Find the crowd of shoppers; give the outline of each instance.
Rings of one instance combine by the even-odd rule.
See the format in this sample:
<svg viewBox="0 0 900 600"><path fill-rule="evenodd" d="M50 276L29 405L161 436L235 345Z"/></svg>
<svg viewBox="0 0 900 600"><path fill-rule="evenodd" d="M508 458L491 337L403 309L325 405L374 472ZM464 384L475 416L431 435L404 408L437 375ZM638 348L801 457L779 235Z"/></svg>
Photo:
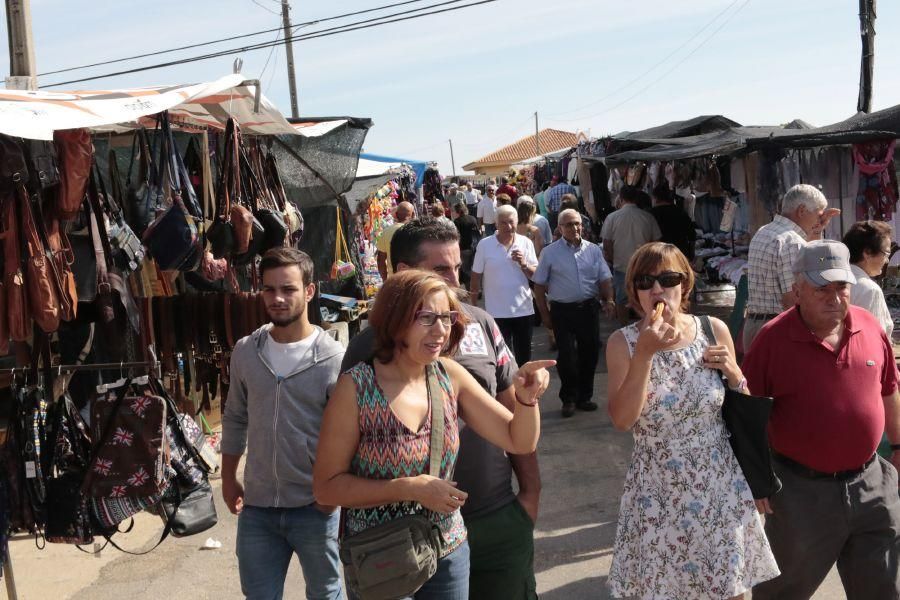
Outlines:
<svg viewBox="0 0 900 600"><path fill-rule="evenodd" d="M540 435L539 399L549 384L548 368L556 367L563 418L597 409L595 377L602 347L599 320L618 318L623 327L609 337L606 351L608 412L613 425L634 437L634 448L625 478L607 586L614 597L704 599L810 598L835 563L849 599L900 598L900 395L891 338L893 323L878 282L891 253L892 228L883 222L865 221L850 226L841 242L820 239L835 211L812 185L789 189L773 222L757 231L750 244L750 301L741 363L730 331L722 321L689 312L694 281L692 224L664 186L653 191L653 209L642 210L639 190L624 186L596 244L585 235L586 218L566 181L554 181L540 197L547 207L546 235L536 200L503 181L480 196L467 184L452 191L452 221L439 209L416 219L411 205L397 205L394 227L377 244L385 278L366 327L344 349L308 320L307 306L315 293L311 259L293 248L269 251L259 264L269 324L238 342L232 356L231 384L223 422L223 496L230 511L239 514L237 548L242 590L248 598L281 598L289 562L296 553L304 570L307 598L372 598L351 540L418 517L434 531L435 569L402 597L424 599L536 598L533 531L540 511L541 481L535 449ZM732 445L722 410L727 393L771 397L772 412L765 431L780 492L755 499ZM557 345L558 361L531 361L535 311ZM422 568L411 564L381 573L380 580L395 582ZM892 450L889 460L874 452L884 434ZM238 463L247 454L243 485L238 480Z"/></svg>

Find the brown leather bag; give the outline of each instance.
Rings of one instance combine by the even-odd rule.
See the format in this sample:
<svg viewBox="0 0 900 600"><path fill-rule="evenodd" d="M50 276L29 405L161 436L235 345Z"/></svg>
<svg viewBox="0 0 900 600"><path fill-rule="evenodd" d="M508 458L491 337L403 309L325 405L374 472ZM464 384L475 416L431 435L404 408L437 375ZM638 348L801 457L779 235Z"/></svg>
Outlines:
<svg viewBox="0 0 900 600"><path fill-rule="evenodd" d="M22 235L24 242L26 257L25 278L28 302L32 318L41 330L47 333L55 332L59 327L62 313L57 292L58 286L54 281L55 263L40 238L36 221L28 194L22 183L18 185Z"/></svg>
<svg viewBox="0 0 900 600"><path fill-rule="evenodd" d="M59 220L55 218L46 223L47 242L55 264L54 270L57 276L58 287L57 291L62 313L61 320L68 322L74 320L77 315L78 297L76 284L72 266L74 262L74 253L65 231L61 230Z"/></svg>
<svg viewBox="0 0 900 600"><path fill-rule="evenodd" d="M93 158L93 147L90 134L86 129L57 130L54 134L54 141L57 151L60 164L60 184L58 190L56 207L60 218L66 220L76 218L84 198Z"/></svg>

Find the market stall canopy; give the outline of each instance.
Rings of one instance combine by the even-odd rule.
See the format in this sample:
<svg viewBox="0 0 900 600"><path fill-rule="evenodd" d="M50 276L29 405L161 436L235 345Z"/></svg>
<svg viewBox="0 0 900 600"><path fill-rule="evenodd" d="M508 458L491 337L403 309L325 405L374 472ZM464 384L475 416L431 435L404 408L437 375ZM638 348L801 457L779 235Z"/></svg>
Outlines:
<svg viewBox="0 0 900 600"><path fill-rule="evenodd" d="M87 128L93 131L122 131L133 128L144 119L168 109L174 124L182 123L202 127L223 128L229 116L234 116L244 133L259 135L296 134L295 130L274 105L259 93L257 87L239 74L232 74L207 83L110 90L99 90L64 92L0 90L0 133L15 137L51 140L55 130Z"/></svg>
<svg viewBox="0 0 900 600"><path fill-rule="evenodd" d="M671 124L634 133L621 134L610 138L611 152L604 158L608 162L616 162L678 160L711 155L723 155L747 152L767 147L794 148L857 143L880 139L900 139L900 104L874 113L859 113L845 120L823 127L813 127L798 118L783 126L741 126L736 124L716 131L695 135L668 138L651 136L682 130ZM699 117L693 120L673 123L687 123L710 117ZM717 118L714 122L720 125L725 123Z"/></svg>
<svg viewBox="0 0 900 600"><path fill-rule="evenodd" d="M427 168L429 163L425 161L405 158L401 158L367 153L360 153L360 164L367 160L369 168L378 168L370 163L385 163L388 165L395 165L406 164L412 167L416 175L416 180L417 186L421 186L423 181L424 173ZM381 171L373 173L368 174L373 175L384 173L385 169ZM358 174L357 177L361 177L366 175Z"/></svg>
<svg viewBox="0 0 900 600"><path fill-rule="evenodd" d="M271 148L278 162L279 169L288 197L296 203L301 210L319 206L334 206L342 201L340 196L350 189L356 176L359 153L372 123L371 119L347 117L320 117L312 118L289 119L297 135L276 135Z"/></svg>

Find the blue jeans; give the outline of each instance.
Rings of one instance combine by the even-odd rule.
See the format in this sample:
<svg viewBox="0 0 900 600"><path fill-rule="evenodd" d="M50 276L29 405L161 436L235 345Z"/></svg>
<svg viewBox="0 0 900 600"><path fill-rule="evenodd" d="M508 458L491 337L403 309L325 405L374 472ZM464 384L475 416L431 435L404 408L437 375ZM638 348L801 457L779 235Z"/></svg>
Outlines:
<svg viewBox="0 0 900 600"><path fill-rule="evenodd" d="M491 224L485 223L484 226L484 236L486 237L492 235L496 232L496 228L495 224Z"/></svg>
<svg viewBox="0 0 900 600"><path fill-rule="evenodd" d="M468 542L463 543L450 554L439 560L436 572L413 597L409 597L403 600L469 600L470 554ZM347 595L353 600L358 600L352 593Z"/></svg>
<svg viewBox="0 0 900 600"><path fill-rule="evenodd" d="M294 508L268 508L245 506L238 518L236 552L238 559L242 592L249 600L281 600L287 571L293 554L297 554L306 584L306 598L310 600L339 600L343 599L338 543L339 510L327 516L312 505Z"/></svg>

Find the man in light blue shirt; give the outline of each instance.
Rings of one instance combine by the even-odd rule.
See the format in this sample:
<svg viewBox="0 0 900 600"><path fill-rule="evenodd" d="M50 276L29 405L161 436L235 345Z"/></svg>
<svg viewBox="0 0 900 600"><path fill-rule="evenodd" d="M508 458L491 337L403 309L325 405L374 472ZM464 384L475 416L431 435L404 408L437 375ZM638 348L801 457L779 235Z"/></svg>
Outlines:
<svg viewBox="0 0 900 600"><path fill-rule="evenodd" d="M562 417L573 417L576 408L586 411L595 411L598 405L592 401L594 378L600 352L599 313L601 309L608 318L615 316L615 302L613 298L612 274L603 257L600 247L581 238L582 218L576 210L566 209L559 214L559 228L563 237L543 249L536 272L532 278L537 304L545 327L554 332L558 349L557 370L561 381L560 398L563 404Z"/></svg>

